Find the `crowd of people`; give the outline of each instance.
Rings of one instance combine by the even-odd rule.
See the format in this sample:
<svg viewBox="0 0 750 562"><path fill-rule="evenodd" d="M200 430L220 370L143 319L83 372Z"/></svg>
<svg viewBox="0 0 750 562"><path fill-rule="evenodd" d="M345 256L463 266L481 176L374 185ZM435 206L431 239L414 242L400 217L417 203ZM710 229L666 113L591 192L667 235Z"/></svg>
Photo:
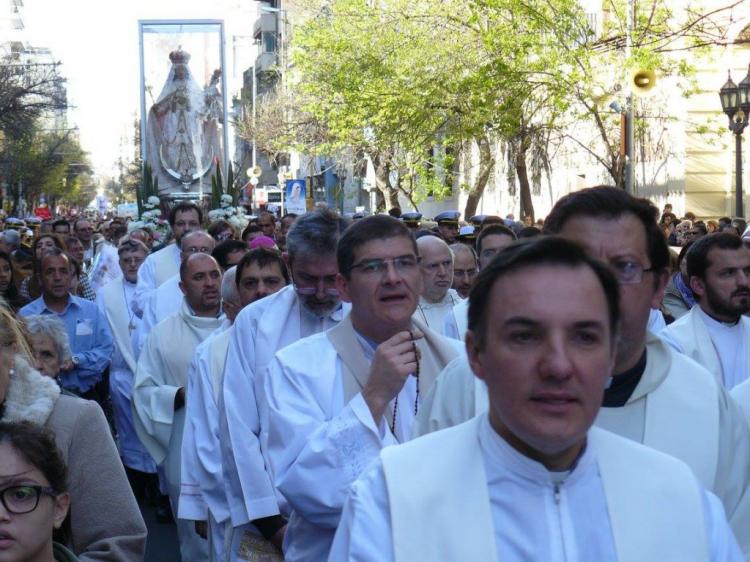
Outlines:
<svg viewBox="0 0 750 562"><path fill-rule="evenodd" d="M683 219L612 187L600 186L567 194L538 226L481 214L462 223L458 211L441 212L430 225L416 212L346 218L324 207L300 216L263 213L241 232L223 219L206 224L201 207L183 201L168 209L169 240L154 240L154 233L124 219L52 218L32 224L6 218L0 242L0 562L141 561L144 557L147 531L136 500L153 503L161 520L175 519L182 562L289 561L678 560L750 562L750 233L741 219L698 220L689 212Z"/></svg>

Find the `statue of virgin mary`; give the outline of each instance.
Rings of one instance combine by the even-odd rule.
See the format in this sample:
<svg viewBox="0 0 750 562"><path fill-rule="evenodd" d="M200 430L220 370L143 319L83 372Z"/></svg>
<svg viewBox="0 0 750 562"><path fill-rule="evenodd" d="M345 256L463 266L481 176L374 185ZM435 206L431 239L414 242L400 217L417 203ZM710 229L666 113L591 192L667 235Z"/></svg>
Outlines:
<svg viewBox="0 0 750 562"><path fill-rule="evenodd" d="M215 162L222 159L220 127L223 120L221 94L218 87L220 71L215 71L210 84L203 90L192 77L189 68L190 55L180 48L169 54L171 66L167 79L159 96L148 112L146 132L146 159L151 165L159 181L159 195L163 197L175 192L210 192L210 174Z"/></svg>

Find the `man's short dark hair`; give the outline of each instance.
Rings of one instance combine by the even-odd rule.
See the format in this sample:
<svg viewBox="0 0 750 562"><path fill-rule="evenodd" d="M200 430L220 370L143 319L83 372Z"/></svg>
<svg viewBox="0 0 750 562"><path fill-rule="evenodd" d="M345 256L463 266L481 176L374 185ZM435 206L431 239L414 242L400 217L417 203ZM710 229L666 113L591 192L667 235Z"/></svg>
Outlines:
<svg viewBox="0 0 750 562"><path fill-rule="evenodd" d="M242 232L241 237L242 241L246 242L249 235L253 233L257 233L262 232L261 227L256 223L250 222L245 228Z"/></svg>
<svg viewBox="0 0 750 562"><path fill-rule="evenodd" d="M662 231L657 223L658 209L648 200L631 196L623 190L610 186L598 186L571 193L561 198L555 205L545 221L544 230L546 234L559 234L569 219L580 216L607 219L617 219L628 214L634 215L643 225L647 240L647 250L652 270L659 272L668 267L670 260L668 247Z"/></svg>
<svg viewBox="0 0 750 562"><path fill-rule="evenodd" d="M307 213L296 220L287 233L286 248L290 261L299 256L310 257L325 255L335 255L337 244L342 233L348 227L348 221L335 212L329 209L320 209L310 213Z"/></svg>
<svg viewBox="0 0 750 562"><path fill-rule="evenodd" d="M62 226L67 228L69 233L71 230L71 226L70 222L65 219L58 219L53 222L51 226L53 232L58 226Z"/></svg>
<svg viewBox="0 0 750 562"><path fill-rule="evenodd" d="M537 266L562 266L572 268L587 267L595 273L603 290L607 302L612 338L616 336L619 319L619 284L607 266L598 260L590 257L582 247L574 242L557 236L543 236L517 242L499 252L487 266L481 270L475 279L469 295L468 327L474 334L479 348L483 347L486 340L487 330L487 321L492 289L500 278L525 268Z"/></svg>
<svg viewBox="0 0 750 562"><path fill-rule="evenodd" d="M229 239L221 242L216 245L211 253L211 254L219 264L223 271L224 270L228 269L229 265L227 261L230 254L239 251L247 251L248 247L246 243L240 240Z"/></svg>
<svg viewBox="0 0 750 562"><path fill-rule="evenodd" d="M414 254L418 256L418 251L416 241L409 228L401 221L388 215L372 215L354 222L344 233L339 241L337 251L337 258L339 271L346 279L350 279L351 268L354 264L355 252L359 247L372 240L382 240L400 237L406 238L411 242Z"/></svg>
<svg viewBox="0 0 750 562"><path fill-rule="evenodd" d="M476 241L476 248L477 254L481 255L483 241L486 237L496 235L508 236L513 240L517 239L516 235L513 230L503 224L490 224L482 229L478 235Z"/></svg>
<svg viewBox="0 0 750 562"><path fill-rule="evenodd" d="M235 280L235 284L239 290L242 275L245 269L256 262L259 268L264 268L277 263L287 285L290 281L289 273L286 264L278 251L271 248L257 247L245 254L236 267Z"/></svg>
<svg viewBox="0 0 750 562"><path fill-rule="evenodd" d="M198 216L198 221L201 225L203 221L203 213L201 208L194 203L185 201L183 201L171 208L169 213L168 220L170 227L174 227L176 219L177 213L180 213L190 211L195 211Z"/></svg>
<svg viewBox="0 0 750 562"><path fill-rule="evenodd" d="M741 238L733 233L727 232L718 232L706 235L694 241L685 256L687 269L688 278L695 276L701 279L705 279L705 275L708 268L711 264L708 255L711 249L715 248L724 249L737 250L743 247L743 243Z"/></svg>
<svg viewBox="0 0 750 562"><path fill-rule="evenodd" d="M41 271L42 267L42 264L45 258L50 257L48 256L63 257L72 266L77 261L60 247L52 247L45 251L39 260L39 266Z"/></svg>
<svg viewBox="0 0 750 562"><path fill-rule="evenodd" d="M525 239L537 237L542 235L542 231L538 227L532 226L526 226L519 231L518 235L518 239Z"/></svg>

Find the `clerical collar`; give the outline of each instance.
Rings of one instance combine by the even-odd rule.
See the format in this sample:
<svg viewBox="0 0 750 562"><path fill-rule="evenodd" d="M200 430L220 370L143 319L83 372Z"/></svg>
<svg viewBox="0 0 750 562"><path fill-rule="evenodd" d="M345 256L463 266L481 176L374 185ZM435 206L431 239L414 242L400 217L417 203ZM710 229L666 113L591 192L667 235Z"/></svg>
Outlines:
<svg viewBox="0 0 750 562"><path fill-rule="evenodd" d="M185 305L186 305L191 316L198 317L200 317L192 308L187 301L186 299L185 301ZM217 314L213 317L216 318L220 318L223 312L221 306L219 306ZM212 318L210 317L204 317L207 318Z"/></svg>
<svg viewBox="0 0 750 562"><path fill-rule="evenodd" d="M647 350L644 348L643 354L635 365L631 368L620 374L614 375L609 386L604 392L603 407L621 407L625 405L632 395L641 379L645 371L647 363Z"/></svg>
<svg viewBox="0 0 750 562"><path fill-rule="evenodd" d="M741 316L737 318L734 322L727 322L718 319L714 317L704 310L699 305L698 310L701 315L710 322L715 324L717 326L722 326L728 328L732 328L738 325L741 319Z"/></svg>

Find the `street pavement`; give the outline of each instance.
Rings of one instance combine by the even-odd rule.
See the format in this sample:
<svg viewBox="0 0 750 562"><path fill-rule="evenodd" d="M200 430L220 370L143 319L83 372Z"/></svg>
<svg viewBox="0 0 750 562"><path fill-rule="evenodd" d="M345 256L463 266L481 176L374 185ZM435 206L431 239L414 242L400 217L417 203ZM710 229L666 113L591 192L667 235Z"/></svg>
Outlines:
<svg viewBox="0 0 750 562"><path fill-rule="evenodd" d="M156 508L152 506L146 501L140 501L139 506L148 530L146 553L144 562L180 562L179 547L176 528L174 522L166 523L159 523L156 519Z"/></svg>

